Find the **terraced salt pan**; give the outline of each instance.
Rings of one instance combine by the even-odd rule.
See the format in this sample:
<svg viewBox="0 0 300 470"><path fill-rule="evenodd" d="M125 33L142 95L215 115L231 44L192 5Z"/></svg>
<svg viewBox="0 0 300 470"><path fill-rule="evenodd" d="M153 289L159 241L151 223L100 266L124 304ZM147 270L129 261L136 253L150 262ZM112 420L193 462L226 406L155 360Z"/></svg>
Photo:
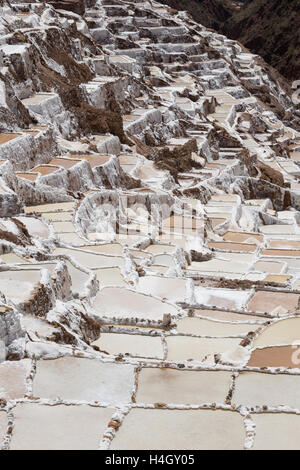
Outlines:
<svg viewBox="0 0 300 470"><path fill-rule="evenodd" d="M34 316L28 315L23 315L21 318L21 325L24 330L30 335L31 340L46 340L52 337L55 332L57 332L57 328L52 325L43 319Z"/></svg>
<svg viewBox="0 0 300 470"><path fill-rule="evenodd" d="M254 233L248 232L250 233L238 232L228 232L223 235L225 240L238 243L253 243L255 240L257 244L263 243L264 239L262 235L259 235Z"/></svg>
<svg viewBox="0 0 300 470"><path fill-rule="evenodd" d="M163 347L161 338L143 335L133 334L135 335L125 334L120 334L102 333L99 339L92 344L98 346L101 351L105 351L112 355L129 354L136 357L155 358L163 359Z"/></svg>
<svg viewBox="0 0 300 470"><path fill-rule="evenodd" d="M265 272L265 273L280 274L284 268L284 264L279 262L269 261L259 261L254 264L254 269L258 271Z"/></svg>
<svg viewBox="0 0 300 470"><path fill-rule="evenodd" d="M69 169L73 167L75 165L79 163L80 163L80 159L75 160L77 159L61 158L53 158L49 163L50 165L59 166L65 169Z"/></svg>
<svg viewBox="0 0 300 470"><path fill-rule="evenodd" d="M72 218L72 213L68 212L58 212L50 213L44 212L46 213L41 213L41 216L48 221L52 222L53 221L71 221L73 217Z"/></svg>
<svg viewBox="0 0 300 470"><path fill-rule="evenodd" d="M17 138L18 137L19 137L23 134L11 133L6 133L8 134L2 133L4 134L0 134L0 145L6 144L8 142Z"/></svg>
<svg viewBox="0 0 300 470"><path fill-rule="evenodd" d="M221 353L235 349L241 341L241 338L200 338L180 336L174 336L170 337L167 337L167 345L168 349L167 360L182 361L189 360L202 361L209 355Z"/></svg>
<svg viewBox="0 0 300 470"><path fill-rule="evenodd" d="M35 212L40 213L49 212L54 213L60 211L67 211L67 212L71 211L75 208L76 204L75 202L65 202L61 203L47 204L42 205L28 206L25 207L25 213L30 213Z"/></svg>
<svg viewBox="0 0 300 470"><path fill-rule="evenodd" d="M226 273L243 274L245 271L245 265L241 263L232 263L231 261L216 259L212 259L212 260L200 262L192 262L190 266L186 267L188 271L203 272L211 273L215 273L219 275L224 275L222 274L228 272Z"/></svg>
<svg viewBox="0 0 300 470"><path fill-rule="evenodd" d="M11 441L11 450L98 450L101 437L105 430L114 412L113 408L99 408L88 406L67 406L63 405L55 406L50 406L26 403L28 404L18 404L14 411L15 424Z"/></svg>
<svg viewBox="0 0 300 470"><path fill-rule="evenodd" d="M180 333L197 335L206 336L217 336L224 337L228 336L245 335L255 327L253 325L245 324L229 323L214 321L212 321L196 318L187 317L182 319L177 320L177 331Z"/></svg>
<svg viewBox="0 0 300 470"><path fill-rule="evenodd" d="M290 318L288 319L280 320L267 327L253 342L253 347L260 347L282 345L290 345L300 343L300 318Z"/></svg>
<svg viewBox="0 0 300 470"><path fill-rule="evenodd" d="M47 269L51 275L57 264L56 262L50 263L45 262L37 263L34 262L32 263L25 264L19 267L22 268L23 272L25 270L29 270L31 271L32 269L36 270Z"/></svg>
<svg viewBox="0 0 300 470"><path fill-rule="evenodd" d="M300 241L286 240L269 240L269 248L275 249L286 250L300 250Z"/></svg>
<svg viewBox="0 0 300 470"><path fill-rule="evenodd" d="M1 254L1 260L6 264L12 264L19 263L17 264L24 263L29 263L29 260L28 260L24 257L17 256L16 254L12 253L8 253L6 254Z"/></svg>
<svg viewBox="0 0 300 470"><path fill-rule="evenodd" d="M250 322L261 323L266 321L259 316L246 314L234 313L229 311L215 310L205 310L195 309L194 311L195 315L197 315L211 319L219 321L238 322Z"/></svg>
<svg viewBox="0 0 300 470"><path fill-rule="evenodd" d="M289 257L300 258L300 250L295 250L281 249L275 250L277 249L265 249L267 250L262 250L261 254L264 256L280 257L285 256Z"/></svg>
<svg viewBox="0 0 300 470"><path fill-rule="evenodd" d="M208 247L217 250L231 251L242 252L247 252L254 253L257 249L257 245L253 244L242 243L222 242L208 242Z"/></svg>
<svg viewBox="0 0 300 470"><path fill-rule="evenodd" d="M124 286L124 287L128 285L121 273L120 269L119 268L115 268L105 267L107 268L96 269L92 271L97 275L98 282L99 281L100 282L102 286Z"/></svg>
<svg viewBox="0 0 300 470"><path fill-rule="evenodd" d="M28 270L24 271L0 271L0 292L5 292L5 296L11 300L16 303L22 303L28 300L35 286L40 282L41 276L40 271L36 270Z"/></svg>
<svg viewBox="0 0 300 470"><path fill-rule="evenodd" d="M295 345L296 346L281 346L267 347L260 349L255 349L252 353L247 365L250 367L257 367L261 368L270 367L282 367L287 369L296 368L298 369L300 364L300 347Z"/></svg>
<svg viewBox="0 0 300 470"><path fill-rule="evenodd" d="M253 450L299 450L300 448L299 438L300 428L300 415L295 415L280 413L274 414L256 414L251 416L256 426L256 432Z"/></svg>
<svg viewBox="0 0 300 470"><path fill-rule="evenodd" d="M23 223L31 236L38 237L43 239L47 239L50 235L50 231L49 227L45 223L40 220L36 218L30 217L24 217L20 216L22 217L17 217L18 220Z"/></svg>
<svg viewBox="0 0 300 470"><path fill-rule="evenodd" d="M78 247L82 250L95 252L97 253L101 253L113 255L122 255L123 253L123 248L121 244L113 243L109 243L107 244L89 245L85 245Z"/></svg>
<svg viewBox="0 0 300 470"><path fill-rule="evenodd" d="M264 234L267 235L287 235L294 234L295 232L293 226L289 225L266 225L259 227L259 231Z"/></svg>
<svg viewBox="0 0 300 470"><path fill-rule="evenodd" d="M239 310L244 308L250 295L250 291L238 291L227 289L221 289L205 288L196 286L194 290L196 302L200 305L204 305L214 307L221 309L225 308L228 309Z"/></svg>
<svg viewBox="0 0 300 470"><path fill-rule="evenodd" d="M154 255L156 255L172 253L176 250L176 246L174 245L168 245L159 244L155 245L149 245L146 249L146 251L153 254Z"/></svg>
<svg viewBox="0 0 300 470"><path fill-rule="evenodd" d="M106 163L110 160L111 156L107 155L98 155L94 154L96 155L80 155L80 158L81 160L85 160L90 164L91 168L96 168L97 166L101 166Z"/></svg>
<svg viewBox="0 0 300 470"><path fill-rule="evenodd" d="M90 253L86 251L80 250L75 250L67 248L57 248L54 253L57 255L67 255L73 258L78 263L91 269L95 268L108 266L112 267L115 266L122 267L124 264L124 260L122 257L114 256L109 256L101 254L95 253Z"/></svg>
<svg viewBox="0 0 300 470"><path fill-rule="evenodd" d="M164 368L143 368L139 375L138 382L138 389L136 399L137 403L162 403L195 404L211 402L224 403L229 391L231 384L231 372L182 371Z"/></svg>
<svg viewBox="0 0 300 470"><path fill-rule="evenodd" d="M174 258L173 256L167 254L164 254L160 255L155 255L153 258L153 265L155 265L166 266L170 268L174 268L175 267Z"/></svg>
<svg viewBox="0 0 300 470"><path fill-rule="evenodd" d="M38 175L39 177L38 173L16 173L16 176L33 182L37 179Z"/></svg>
<svg viewBox="0 0 300 470"><path fill-rule="evenodd" d="M10 362L4 362L0 364L0 399L4 399L8 401L24 397L27 391L26 379L30 372L31 366L31 361L27 359L24 359L20 361Z"/></svg>
<svg viewBox="0 0 300 470"><path fill-rule="evenodd" d="M300 404L300 395L294 392L299 389L300 383L300 376L287 375L285 374L281 375L277 374L276 375L248 372L242 372L236 380L235 390L233 394L232 403L239 405L245 405L249 407L264 406L277 407L281 405L285 405L299 410Z"/></svg>
<svg viewBox="0 0 300 470"><path fill-rule="evenodd" d="M244 439L245 435L242 417L236 413L223 411L199 410L161 410L133 409L126 418L111 444L111 450L149 450L153 449L162 450L168 450L171 448L175 450L180 450L183 448L189 450L203 449L204 450L241 450L244 446Z"/></svg>
<svg viewBox="0 0 300 470"><path fill-rule="evenodd" d="M80 246L85 240L75 233L69 232L71 233L61 233L57 234L58 237L61 242L68 244L75 247Z"/></svg>
<svg viewBox="0 0 300 470"><path fill-rule="evenodd" d="M299 294L295 294L287 292L279 292L261 291L257 291L251 299L247 307L249 311L258 313L281 314L294 312L298 307L299 298Z"/></svg>
<svg viewBox="0 0 300 470"><path fill-rule="evenodd" d="M187 294L186 293L187 282L185 279L173 278L169 278L158 276L145 276L139 278L139 282L137 288L138 291L143 293L152 295L166 299L171 302L184 302Z"/></svg>
<svg viewBox="0 0 300 470"><path fill-rule="evenodd" d="M275 283L280 284L284 286L291 278L291 276L289 275L269 275L265 277L264 281L270 283Z"/></svg>
<svg viewBox="0 0 300 470"><path fill-rule="evenodd" d="M179 312L176 307L168 303L163 302L153 297L123 288L106 287L99 292L96 297L93 306L99 315L112 318L116 317L118 318L134 320L136 318L140 320L162 320L166 314L175 315Z"/></svg>
<svg viewBox="0 0 300 470"><path fill-rule="evenodd" d="M54 228L57 233L66 232L73 232L75 231L75 227L73 223L68 221L63 221L61 222L52 222L52 224Z"/></svg>
<svg viewBox="0 0 300 470"><path fill-rule="evenodd" d="M36 167L32 170L36 173L40 173L40 175L45 176L46 176L60 170L60 167L58 166L44 165L40 165Z"/></svg>
<svg viewBox="0 0 300 470"><path fill-rule="evenodd" d="M80 359L69 357L48 361L39 361L37 365L37 371L33 385L33 394L42 398L70 400L98 401L100 403L106 403L115 404L126 403L130 401L134 380L133 367L125 364L104 363L95 359Z"/></svg>
<svg viewBox="0 0 300 470"><path fill-rule="evenodd" d="M89 278L88 274L87 274L74 266L69 262L67 260L67 268L69 273L71 277L72 285L72 290L76 292L81 292L84 290L84 286L86 282L87 282Z"/></svg>

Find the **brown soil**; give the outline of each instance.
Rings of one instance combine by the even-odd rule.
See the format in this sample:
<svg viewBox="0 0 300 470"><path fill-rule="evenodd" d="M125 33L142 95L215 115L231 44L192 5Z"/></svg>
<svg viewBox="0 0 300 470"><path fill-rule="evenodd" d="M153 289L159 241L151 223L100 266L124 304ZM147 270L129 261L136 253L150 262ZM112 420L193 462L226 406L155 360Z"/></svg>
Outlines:
<svg viewBox="0 0 300 470"><path fill-rule="evenodd" d="M0 239L3 239L11 243L18 245L25 246L31 244L31 238L25 226L22 222L17 219L13 218L9 219L15 223L19 231L19 234L17 235L11 232L0 230Z"/></svg>
<svg viewBox="0 0 300 470"><path fill-rule="evenodd" d="M181 146L176 147L172 149L165 147L154 150L154 157L155 165L158 169L163 170L168 170L173 177L176 182L178 182L178 173L183 172L189 172L193 168L201 168L201 165L192 160L191 156L192 152L197 152L197 143L196 139L192 139L192 140Z"/></svg>
<svg viewBox="0 0 300 470"><path fill-rule="evenodd" d="M255 167L259 170L260 174L259 176L261 180L269 181L271 183L277 185L281 187L285 187L284 179L283 174L276 170L266 164L259 162Z"/></svg>

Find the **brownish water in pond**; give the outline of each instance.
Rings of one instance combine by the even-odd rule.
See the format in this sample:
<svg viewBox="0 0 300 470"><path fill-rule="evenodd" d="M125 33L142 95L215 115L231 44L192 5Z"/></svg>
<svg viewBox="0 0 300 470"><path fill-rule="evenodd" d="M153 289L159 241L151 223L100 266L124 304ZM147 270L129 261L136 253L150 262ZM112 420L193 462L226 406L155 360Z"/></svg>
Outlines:
<svg viewBox="0 0 300 470"><path fill-rule="evenodd" d="M44 175L48 175L60 169L59 167L43 165L41 165L35 168L34 169L35 172L39 172L40 174L44 176Z"/></svg>
<svg viewBox="0 0 300 470"><path fill-rule="evenodd" d="M230 232L225 233L224 238L225 240L229 241L242 243L246 241L250 238L255 239L261 243L263 242L264 238L262 235L255 234L249 233L232 232L228 231Z"/></svg>
<svg viewBox="0 0 300 470"><path fill-rule="evenodd" d="M26 179L30 181L35 181L37 177L37 174L33 173L16 173L16 177L17 175L18 177Z"/></svg>
<svg viewBox="0 0 300 470"><path fill-rule="evenodd" d="M82 155L78 157L80 158L80 159L88 161L91 167L93 168L97 166L100 166L106 163L112 157L108 155Z"/></svg>
<svg viewBox="0 0 300 470"><path fill-rule="evenodd" d="M300 241L286 240L270 240L269 245L270 248L275 249L283 249L281 250L291 249L300 250Z"/></svg>
<svg viewBox="0 0 300 470"><path fill-rule="evenodd" d="M254 350L248 363L248 366L253 367L275 367L296 368L300 368L300 352L298 352L300 347L288 346L277 346Z"/></svg>
<svg viewBox="0 0 300 470"><path fill-rule="evenodd" d="M287 312L293 312L297 309L298 305L299 295L291 293L283 292L279 292L257 291L254 295L250 301L248 307L248 311L259 312L266 312L271 313L278 308L284 309Z"/></svg>
<svg viewBox="0 0 300 470"><path fill-rule="evenodd" d="M248 252L252 253L256 251L257 247L257 245L241 243L221 242L209 242L208 245L211 248L215 248L215 249L231 251L242 252Z"/></svg>
<svg viewBox="0 0 300 470"><path fill-rule="evenodd" d="M10 141L16 138L17 137L21 136L21 134L0 134L0 145L1 145Z"/></svg>
<svg viewBox="0 0 300 470"><path fill-rule="evenodd" d="M300 250L283 250L277 249L279 250L273 249L267 249L262 251L262 255L271 256L278 256L283 257L287 256L292 257L300 257Z"/></svg>
<svg viewBox="0 0 300 470"><path fill-rule="evenodd" d="M208 220L212 223L212 227L214 228L219 225L225 222L226 222L227 219L215 218L209 218Z"/></svg>
<svg viewBox="0 0 300 470"><path fill-rule="evenodd" d="M259 261L255 263L254 268L254 269L258 271L263 272L274 274L278 274L282 271L284 264L279 262L278 262Z"/></svg>
<svg viewBox="0 0 300 470"><path fill-rule="evenodd" d="M66 169L68 169L72 167L76 164L80 162L79 158L78 160L59 158L54 158L48 163L52 165L57 165L62 167Z"/></svg>

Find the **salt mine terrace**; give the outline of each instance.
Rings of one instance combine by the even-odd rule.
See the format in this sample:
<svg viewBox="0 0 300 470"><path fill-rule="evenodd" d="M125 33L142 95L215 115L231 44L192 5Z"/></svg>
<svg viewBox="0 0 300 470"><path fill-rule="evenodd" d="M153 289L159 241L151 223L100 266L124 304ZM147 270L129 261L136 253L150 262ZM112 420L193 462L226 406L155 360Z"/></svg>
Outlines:
<svg viewBox="0 0 300 470"><path fill-rule="evenodd" d="M12 31L22 30L25 44L12 44L0 16L0 52L0 69L10 86L5 95L15 94L35 123L28 127L19 117L13 127L9 99L3 115L8 117L0 137L1 212L0 301L0 341L4 343L6 359L0 363L0 449L299 449L300 414L299 390L300 264L299 169L300 134L289 117L283 122L252 90L262 86L281 107L293 109L290 98L262 67L256 55L244 52L239 44L194 23L191 19L155 2L96 1L75 23L80 35L65 29L74 14L49 4L15 2L2 13ZM73 76L47 48L57 49L63 43L79 73L83 64L88 71L75 91L89 104L105 114L114 98L119 107L115 120L122 121L126 139L121 142L113 126L99 132L85 133L75 112L62 100L63 91L51 87L38 75L39 85L32 80L33 60L42 61L53 81L56 74L73 82Z"/></svg>

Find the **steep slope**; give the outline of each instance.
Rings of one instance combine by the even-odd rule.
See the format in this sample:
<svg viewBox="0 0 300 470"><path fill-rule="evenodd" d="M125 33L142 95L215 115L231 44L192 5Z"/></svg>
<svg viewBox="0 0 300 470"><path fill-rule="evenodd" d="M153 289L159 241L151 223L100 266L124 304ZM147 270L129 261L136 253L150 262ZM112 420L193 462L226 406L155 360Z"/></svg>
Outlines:
<svg viewBox="0 0 300 470"><path fill-rule="evenodd" d="M299 37L300 21L300 9L299 0L277 0L273 1L267 0L249 0L239 1L217 0L162 0L162 3L179 10L185 10L192 16L194 20L231 38L239 41L252 52L256 53L265 59L267 63L274 67L285 77L291 81L298 79L300 71L300 41Z"/></svg>
<svg viewBox="0 0 300 470"><path fill-rule="evenodd" d="M273 1L265 0L253 0L227 20L222 30L225 34L234 39L238 39L248 48L261 56L287 78L296 80L300 74L300 39L299 35L300 25L300 5L299 0L277 0Z"/></svg>
<svg viewBox="0 0 300 470"><path fill-rule="evenodd" d="M194 20L200 23L209 28L219 30L226 21L235 13L236 9L230 1L226 0L163 0L161 3L165 4L177 10L185 10L189 12L192 16Z"/></svg>

